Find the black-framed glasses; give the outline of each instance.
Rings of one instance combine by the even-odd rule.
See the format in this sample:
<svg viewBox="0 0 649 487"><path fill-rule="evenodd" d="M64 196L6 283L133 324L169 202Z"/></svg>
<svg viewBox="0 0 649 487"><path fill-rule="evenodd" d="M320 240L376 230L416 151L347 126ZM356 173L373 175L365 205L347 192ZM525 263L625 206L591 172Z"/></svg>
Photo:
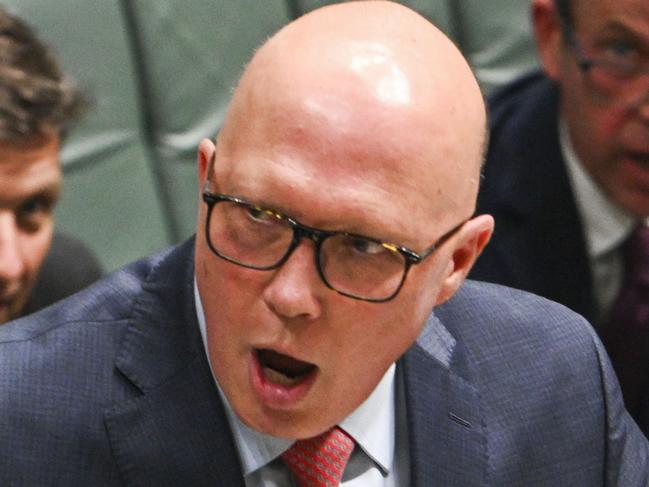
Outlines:
<svg viewBox="0 0 649 487"><path fill-rule="evenodd" d="M464 221L446 233L433 244L420 253L407 248L373 238L346 232L322 230L306 226L291 218L272 209L264 208L237 197L212 192L205 188L202 197L208 208L205 224L205 232L208 245L215 255L230 262L250 269L271 270L280 267L298 246L303 238L311 239L315 245L315 264L321 278L327 287L350 298L374 302L383 302L393 299L401 289L411 266L418 264L432 254L439 246L460 229Z"/></svg>
<svg viewBox="0 0 649 487"><path fill-rule="evenodd" d="M607 93L614 96L627 95L630 85L641 89L633 88L641 95L646 95L649 90L649 53L630 41L622 39L613 39L601 42L592 48L592 53L587 54L583 44L577 37L573 28L565 20L561 19L562 28L564 36L575 55L578 66L584 74L588 75L593 84ZM644 77L646 81L640 85L635 82Z"/></svg>

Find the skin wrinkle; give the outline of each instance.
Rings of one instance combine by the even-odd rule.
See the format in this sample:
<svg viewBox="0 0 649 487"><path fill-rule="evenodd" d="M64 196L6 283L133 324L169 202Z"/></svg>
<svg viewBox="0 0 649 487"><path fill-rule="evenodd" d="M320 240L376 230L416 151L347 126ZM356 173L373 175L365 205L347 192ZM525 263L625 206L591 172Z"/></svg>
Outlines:
<svg viewBox="0 0 649 487"><path fill-rule="evenodd" d="M241 78L216 145L204 139L198 155L200 187L206 182L208 161L216 157L211 179L216 191L237 196L287 214L310 226L356 232L422 250L454 226L473 215L484 140L485 110L476 80L454 45L422 17L397 3L372 1L332 5L315 11L288 25L258 50ZM260 272L228 263L212 254L205 241L204 224L206 206L200 205L196 244L197 283L205 311L210 360L223 390L240 419L255 430L286 438L314 437L346 417L370 394L390 365L415 341L432 307L448 299L456 290L492 232L493 220L488 216L475 217L424 263L413 267L400 293L390 302L379 304L349 299L326 288L314 265L314 243L305 240L279 269ZM317 365L317 378L303 398L283 406L265 400L252 384L251 366L260 347ZM353 46L378 45L382 53L389 53L385 66L358 74L352 67L354 57L362 55ZM409 86L409 99L396 104L377 89L387 73L399 71Z"/></svg>

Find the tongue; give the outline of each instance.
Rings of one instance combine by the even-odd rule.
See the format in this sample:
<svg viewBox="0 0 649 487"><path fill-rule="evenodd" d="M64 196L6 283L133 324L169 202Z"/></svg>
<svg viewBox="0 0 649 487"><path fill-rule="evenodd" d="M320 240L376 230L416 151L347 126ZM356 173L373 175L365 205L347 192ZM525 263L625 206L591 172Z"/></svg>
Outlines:
<svg viewBox="0 0 649 487"><path fill-rule="evenodd" d="M302 376L308 373L314 369L316 366L310 363L301 361L292 357L269 350L259 350L258 355L260 363L263 367L267 367L284 375L289 378L294 378Z"/></svg>

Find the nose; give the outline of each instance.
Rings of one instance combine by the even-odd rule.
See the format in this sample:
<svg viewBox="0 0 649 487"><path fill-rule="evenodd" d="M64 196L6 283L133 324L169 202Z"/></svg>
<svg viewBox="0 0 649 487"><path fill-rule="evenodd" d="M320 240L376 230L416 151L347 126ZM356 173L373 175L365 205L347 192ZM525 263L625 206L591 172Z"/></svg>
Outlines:
<svg viewBox="0 0 649 487"><path fill-rule="evenodd" d="M24 264L21 254L19 244L19 230L16 226L15 219L13 215L6 212L0 212L0 289L7 288L14 286L15 281L19 280L23 272Z"/></svg>
<svg viewBox="0 0 649 487"><path fill-rule="evenodd" d="M321 302L319 297L320 293L325 286L319 276L314 259L315 246L313 242L307 239L303 239L284 264L273 272L273 276L263 291L263 298L270 309L277 315L289 320L301 320L306 321L318 318L321 313Z"/></svg>

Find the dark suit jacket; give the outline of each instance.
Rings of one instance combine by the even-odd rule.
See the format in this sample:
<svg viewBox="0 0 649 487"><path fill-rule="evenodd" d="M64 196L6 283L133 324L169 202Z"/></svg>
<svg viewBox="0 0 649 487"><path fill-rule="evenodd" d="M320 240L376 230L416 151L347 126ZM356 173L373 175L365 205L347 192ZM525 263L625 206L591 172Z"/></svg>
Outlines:
<svg viewBox="0 0 649 487"><path fill-rule="evenodd" d="M593 322L597 313L585 234L560 147L559 128L559 94L557 85L538 71L525 76L507 86L489 101L491 136L478 203L478 212L492 214L496 222L495 234L470 274L471 278L498 283L532 292L568 306ZM619 346L612 352L614 363L624 372L622 386L631 387L631 395L641 394L639 400L632 399L633 414L644 432L649 436L649 383L645 367L638 363L636 367L625 362L626 349ZM605 344L611 343L606 336L616 330L604 330L602 324L595 325L605 339ZM635 391L636 376L645 382L642 391Z"/></svg>
<svg viewBox="0 0 649 487"><path fill-rule="evenodd" d="M592 321L595 316L595 302L584 232L560 148L558 125L558 87L539 72L526 76L509 85L489 100L491 136L478 203L478 212L492 214L496 221L495 231L491 241L479 259L471 274L472 278L503 284L535 293L568 306Z"/></svg>
<svg viewBox="0 0 649 487"><path fill-rule="evenodd" d="M60 233L55 233L53 239L51 247L41 267L37 281L29 299L22 312L23 316L34 312L75 293L91 284L102 276L102 269L96 258L82 242L70 236Z"/></svg>
<svg viewBox="0 0 649 487"><path fill-rule="evenodd" d="M198 328L193 295L193 246L191 242L131 265L69 299L32 316L0 327L0 485L7 486L204 486L243 487L241 467L219 394L214 384ZM618 387L600 343L586 322L563 307L528 294L494 285L467 282L455 298L432 313L418 340L399 361L407 408L412 483L413 487L602 486L636 487L649 485L649 445L624 410Z"/></svg>

